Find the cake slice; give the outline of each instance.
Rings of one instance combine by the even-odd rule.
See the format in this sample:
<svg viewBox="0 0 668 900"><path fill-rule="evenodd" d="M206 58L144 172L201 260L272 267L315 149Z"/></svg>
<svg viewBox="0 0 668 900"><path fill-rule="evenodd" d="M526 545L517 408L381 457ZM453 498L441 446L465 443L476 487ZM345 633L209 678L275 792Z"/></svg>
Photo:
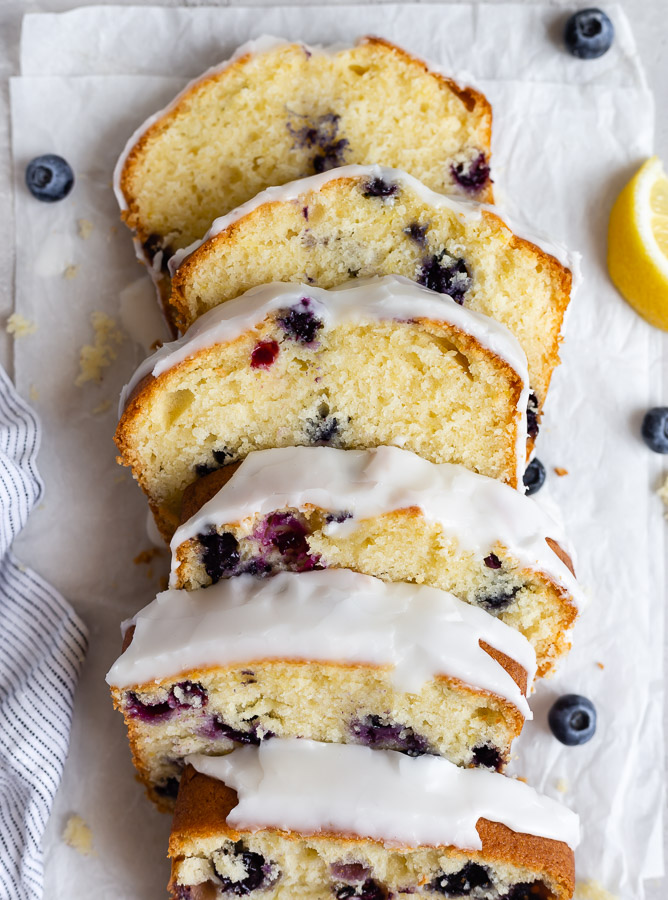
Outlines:
<svg viewBox="0 0 668 900"><path fill-rule="evenodd" d="M221 900L232 895L269 899L330 900L440 897L481 900L569 900L574 893L574 849L579 840L579 818L566 807L541 795L523 783L495 773L460 769L440 757L410 758L390 750L373 751L361 746L324 744L292 739L243 748L221 758L191 757L180 787L169 846L172 868L170 887L172 900Z"/></svg>
<svg viewBox="0 0 668 900"><path fill-rule="evenodd" d="M188 328L201 314L259 284L275 281L297 281L330 288L352 277L394 274L403 275L503 323L516 337L527 356L534 399L532 406L534 430L557 362L562 322L570 298L571 271L551 253L564 257L564 253L550 244L543 249L515 233L497 213L478 204L463 202L436 194L410 174L378 166L349 166L269 190L215 222L201 244L176 255L169 264L174 267L182 260L174 275L171 301L181 329Z"/></svg>
<svg viewBox="0 0 668 900"><path fill-rule="evenodd" d="M516 340L501 324L409 281L394 276L351 283L333 291L297 284L263 285L203 316L180 341L164 346L138 369L124 396L124 409L115 435L122 463L129 466L148 497L160 528L168 538L177 524L183 491L197 476L220 464L238 461L250 451L283 446L325 443L342 448L362 448L393 443L437 462L456 462L517 487L526 466L528 383L526 360Z"/></svg>
<svg viewBox="0 0 668 900"><path fill-rule="evenodd" d="M124 715L135 764L151 798L165 808L175 795L185 756L191 753L222 755L240 744L257 744L268 738L303 737L325 742L360 743L414 755L442 755L458 765L502 769L509 758L511 743L531 714L526 700L535 674L535 653L524 637L499 621L435 588L406 584L390 584L351 571L331 569L298 574L285 572L264 580L247 574L196 592L172 590L161 594L130 621L124 652L107 675L115 705Z"/></svg>
<svg viewBox="0 0 668 900"><path fill-rule="evenodd" d="M214 219L248 200L266 188L349 163L385 163L412 171L435 191L465 194L491 202L492 192L489 171L492 109L482 95L469 87L462 87L393 44L378 38L364 37L354 47L327 49L265 37L242 46L231 59L192 82L169 106L146 121L130 139L116 167L114 185L125 223L134 231L138 255L148 263L165 299L169 296L168 260L175 251L202 237Z"/></svg>
<svg viewBox="0 0 668 900"><path fill-rule="evenodd" d="M398 448L382 447L368 451L344 451L326 447L300 447L253 452L239 467L226 467L203 478L184 497L183 522L172 539L172 587L195 589L243 572L270 574L282 570L343 567L391 581L423 583L452 592L461 600L488 611L524 634L536 650L539 675L548 673L570 646L569 631L574 622L581 593L572 571L568 543L562 529L535 501L499 482L450 464L436 465Z"/></svg>

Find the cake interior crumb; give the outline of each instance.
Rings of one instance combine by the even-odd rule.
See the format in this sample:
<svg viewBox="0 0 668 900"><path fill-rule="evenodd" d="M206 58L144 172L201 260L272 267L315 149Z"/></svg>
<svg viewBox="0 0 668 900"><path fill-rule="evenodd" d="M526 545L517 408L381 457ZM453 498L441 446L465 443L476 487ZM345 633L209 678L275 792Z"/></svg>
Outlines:
<svg viewBox="0 0 668 900"><path fill-rule="evenodd" d="M554 472L555 472L557 476L561 477L565 476L569 474L568 470L566 468L557 466L558 467L554 467Z"/></svg>
<svg viewBox="0 0 668 900"><path fill-rule="evenodd" d="M556 784L556 790L560 793L564 794L568 792L569 788L569 784L565 778L558 778Z"/></svg>
<svg viewBox="0 0 668 900"><path fill-rule="evenodd" d="M124 341L124 335L113 318L100 311L94 311L91 315L91 322L94 332L94 342L83 346L80 351L79 366L79 373L75 381L76 386L81 386L89 381L101 382L103 375L103 370L110 365L117 355L115 347Z"/></svg>
<svg viewBox="0 0 668 900"><path fill-rule="evenodd" d="M16 312L8 317L6 324L6 332L18 339L34 333L37 329L36 323Z"/></svg>
<svg viewBox="0 0 668 900"><path fill-rule="evenodd" d="M63 276L66 280L71 280L78 276L79 269L79 265L71 264L64 269Z"/></svg>
<svg viewBox="0 0 668 900"><path fill-rule="evenodd" d="M668 518L668 475L666 475L662 482L657 490L657 492L664 505L665 509L665 517Z"/></svg>
<svg viewBox="0 0 668 900"><path fill-rule="evenodd" d="M111 401L107 399L107 400L102 401L91 410L92 414L95 415L101 414L107 411L111 408Z"/></svg>
<svg viewBox="0 0 668 900"><path fill-rule="evenodd" d="M70 847L85 856L94 855L93 840L91 829L80 815L73 814L69 816L62 834L62 840Z"/></svg>

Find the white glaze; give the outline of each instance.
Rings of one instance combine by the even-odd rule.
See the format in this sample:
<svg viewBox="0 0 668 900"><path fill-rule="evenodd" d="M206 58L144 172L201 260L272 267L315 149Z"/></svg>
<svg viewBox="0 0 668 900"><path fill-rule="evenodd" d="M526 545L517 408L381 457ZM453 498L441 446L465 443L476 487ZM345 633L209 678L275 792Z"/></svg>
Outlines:
<svg viewBox="0 0 668 900"><path fill-rule="evenodd" d="M499 481L474 473L459 465L431 463L408 451L393 447L381 447L370 450L342 450L326 447L293 447L251 452L225 486L191 518L177 529L172 540L172 580L177 564L174 551L182 543L214 525L234 524L254 515L266 515L277 509L313 506L336 513L344 511L352 513L352 518L326 526L329 533L343 535L354 532L361 520L412 507L418 507L426 519L439 523L445 535L455 537L461 549L486 556L499 544L523 567L542 572L567 592L576 604L580 599L581 591L573 575L545 541L546 536L555 540L569 553L569 544L560 525L531 499Z"/></svg>
<svg viewBox="0 0 668 900"><path fill-rule="evenodd" d="M243 747L224 757L190 756L186 759L196 770L225 783L238 793L238 803L226 817L231 828L252 831L275 828L307 835L331 831L379 840L394 847L451 846L475 851L483 847L475 826L480 817L505 825L514 831L563 842L574 849L580 841L579 817L560 803L541 795L524 783L496 773L473 769L461 769L443 758L428 756L412 758L395 751L370 749L362 746L318 743L301 739L266 741L259 747Z"/></svg>
<svg viewBox="0 0 668 900"><path fill-rule="evenodd" d="M426 205L435 208L446 208L461 219L474 222L479 220L484 210L498 216L514 234L533 243L545 252L553 256L563 265L569 268L573 266L573 258L564 246L549 240L503 213L496 207L434 192L415 177L401 170L379 165L348 165L278 186L272 186L261 192L252 199L226 214L214 220L209 230L203 238L178 251L170 258L169 267L172 276L186 257L234 223L264 204L286 202L302 205L305 193L319 191L329 182L337 179L350 178L369 180L379 178L389 183L398 183L401 187L415 192Z"/></svg>
<svg viewBox="0 0 668 900"><path fill-rule="evenodd" d="M400 276L386 276L382 278L356 279L330 291L301 284L274 283L253 288L243 295L210 310L199 318L182 338L177 341L163 345L157 352L142 362L120 395L119 418L133 390L142 379L150 374L156 377L208 347L232 341L277 310L299 303L301 298L309 297L315 314L330 328L345 322L364 322L386 320L405 320L418 317L445 322L462 331L471 334L482 346L501 358L517 372L523 384L517 405L519 415L516 425L516 483L521 484L526 462L526 412L530 389L526 357L517 339L500 323L489 317L461 306L449 297L432 291Z"/></svg>
<svg viewBox="0 0 668 900"><path fill-rule="evenodd" d="M134 639L106 676L109 684L122 688L158 681L194 669L214 665L246 664L266 659L291 659L393 667L390 677L397 690L413 694L438 675L449 675L472 687L495 694L517 707L525 718L532 718L527 701L510 674L478 645L481 640L518 662L527 672L527 694L531 688L536 669L535 654L527 639L495 618L439 589L405 583L387 584L378 579L343 569L329 569L298 574L285 572L264 580L245 574L194 592L173 590L162 593L127 624L135 624Z"/></svg>

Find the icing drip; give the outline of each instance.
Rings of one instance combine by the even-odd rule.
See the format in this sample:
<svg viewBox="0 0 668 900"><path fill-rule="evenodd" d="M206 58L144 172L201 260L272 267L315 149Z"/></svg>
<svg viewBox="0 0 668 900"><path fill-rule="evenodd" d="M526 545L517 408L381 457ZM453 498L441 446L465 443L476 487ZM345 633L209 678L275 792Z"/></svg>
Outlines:
<svg viewBox="0 0 668 900"><path fill-rule="evenodd" d="M579 820L576 814L560 803L543 796L525 784L502 775L474 769L460 769L443 758L426 756L411 758L397 752L350 745L323 744L301 739L287 739L263 743L259 748L245 747L223 757L188 756L187 760L197 771L224 782L238 793L238 803L227 816L227 825L238 830L257 831L260 825L309 835L324 831L358 835L401 847L450 846L478 851L483 846L475 827L479 817L503 824L519 833L525 833L564 842L574 849L579 841Z"/></svg>
<svg viewBox="0 0 668 900"><path fill-rule="evenodd" d="M463 551L475 552L484 558L499 544L524 568L541 572L570 594L573 603L581 602L581 591L571 572L545 541L550 536L569 554L569 544L560 525L533 500L496 480L472 472L459 465L431 463L408 451L395 447L381 447L371 450L340 450L328 447L294 447L251 452L225 486L191 518L177 529L171 543L173 573L177 565L174 552L179 545L215 525L237 523L250 516L264 515L281 508L303 509L308 504L335 513L345 510L352 515L341 523L333 522L326 526L328 534L344 536L354 531L361 520L383 515L394 510L417 507L428 520L439 523L446 535L455 538Z"/></svg>
<svg viewBox="0 0 668 900"><path fill-rule="evenodd" d="M529 693L536 669L535 654L525 637L488 614L436 588L402 583L392 584L346 570L329 569L298 574L285 572L265 580L245 574L194 592L171 590L161 594L131 621L136 626L132 642L107 675L108 683L121 688L157 681L185 671L213 665L243 664L264 659L295 659L394 667L390 676L398 691L418 692L427 680L446 674L473 687L499 696L516 706L526 718L532 718L526 699L508 673L478 645L481 640L515 660L527 671Z"/></svg>

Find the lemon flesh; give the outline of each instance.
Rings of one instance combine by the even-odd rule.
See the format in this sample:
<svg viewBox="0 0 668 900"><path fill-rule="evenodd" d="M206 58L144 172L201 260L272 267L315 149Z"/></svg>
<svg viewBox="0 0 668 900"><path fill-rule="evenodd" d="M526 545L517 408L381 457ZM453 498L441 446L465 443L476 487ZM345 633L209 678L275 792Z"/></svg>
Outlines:
<svg viewBox="0 0 668 900"><path fill-rule="evenodd" d="M668 181L660 160L655 155L643 165L618 196L611 212L608 233L608 268L612 281L629 304L648 322L658 328L668 330Z"/></svg>

